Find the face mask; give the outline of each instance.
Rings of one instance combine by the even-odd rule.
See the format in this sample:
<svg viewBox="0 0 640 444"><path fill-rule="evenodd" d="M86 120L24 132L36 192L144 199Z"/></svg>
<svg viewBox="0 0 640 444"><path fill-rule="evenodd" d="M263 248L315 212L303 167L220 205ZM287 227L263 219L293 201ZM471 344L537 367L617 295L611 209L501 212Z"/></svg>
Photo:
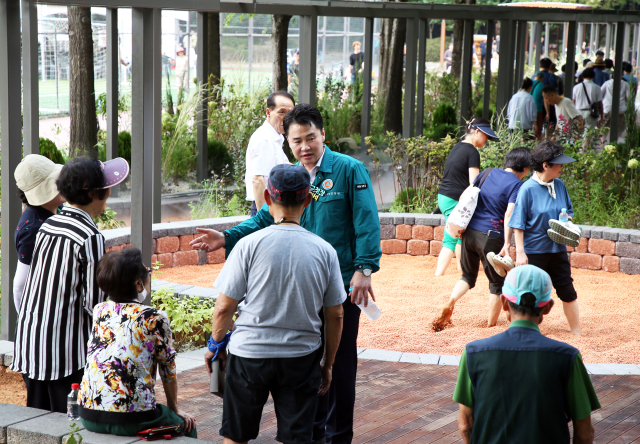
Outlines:
<svg viewBox="0 0 640 444"><path fill-rule="evenodd" d="M140 293L138 293L138 301L142 303L146 298L148 293L147 292L146 288L142 290L144 291Z"/></svg>

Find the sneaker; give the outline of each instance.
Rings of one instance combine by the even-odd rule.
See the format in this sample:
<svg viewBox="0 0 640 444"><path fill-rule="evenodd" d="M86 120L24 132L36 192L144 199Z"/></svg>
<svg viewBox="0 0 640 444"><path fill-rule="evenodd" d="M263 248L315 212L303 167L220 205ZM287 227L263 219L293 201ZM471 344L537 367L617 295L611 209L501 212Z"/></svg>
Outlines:
<svg viewBox="0 0 640 444"><path fill-rule="evenodd" d="M564 237L579 242L581 235L581 228L571 222L563 223L552 218L549 222L550 229Z"/></svg>
<svg viewBox="0 0 640 444"><path fill-rule="evenodd" d="M562 234L551 229L548 229L547 233L551 240L559 244L573 247L577 247L580 243L579 237L576 239L565 236Z"/></svg>
<svg viewBox="0 0 640 444"><path fill-rule="evenodd" d="M515 267L515 264L510 256L504 256L504 257L497 255L490 251L487 255L487 259L489 263L500 276L502 277L506 276L509 271Z"/></svg>

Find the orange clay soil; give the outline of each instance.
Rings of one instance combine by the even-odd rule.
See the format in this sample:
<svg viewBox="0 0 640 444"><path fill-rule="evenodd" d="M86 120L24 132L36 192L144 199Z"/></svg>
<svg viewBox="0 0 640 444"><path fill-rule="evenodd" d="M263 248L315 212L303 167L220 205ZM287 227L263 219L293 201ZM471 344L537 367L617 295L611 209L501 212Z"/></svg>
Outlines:
<svg viewBox="0 0 640 444"><path fill-rule="evenodd" d="M21 374L10 370L6 367L0 365L0 404L5 403L26 406L26 400L27 398L26 389L23 378Z"/></svg>
<svg viewBox="0 0 640 444"><path fill-rule="evenodd" d="M505 330L508 325L505 315L501 314L496 327L487 328L488 281L482 270L475 288L469 291L456 305L450 324L441 332L433 332L431 326L460 276L453 260L443 277L434 277L437 258L399 255L381 257L381 270L373 275L373 283L378 305L383 315L374 323L362 314L358 347L447 355L460 355L468 342L493 335ZM640 364L640 308L638 292L640 277L616 273L572 269L580 310L582 337L576 337L570 333L562 308L562 304L553 293L556 304L541 325L542 333L554 339L567 342L580 350L585 361L589 363L619 363ZM210 287L223 266L219 265L191 266L162 270L156 277L166 281Z"/></svg>

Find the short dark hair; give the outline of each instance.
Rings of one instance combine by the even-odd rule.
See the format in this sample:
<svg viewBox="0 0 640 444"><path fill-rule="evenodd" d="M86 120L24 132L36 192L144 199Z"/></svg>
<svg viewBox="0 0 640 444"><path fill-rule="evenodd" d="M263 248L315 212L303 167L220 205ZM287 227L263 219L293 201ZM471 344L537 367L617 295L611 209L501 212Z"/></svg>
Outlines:
<svg viewBox="0 0 640 444"><path fill-rule="evenodd" d="M605 59L604 62L607 69L613 69L614 67L614 63L612 59Z"/></svg>
<svg viewBox="0 0 640 444"><path fill-rule="evenodd" d="M632 73L633 67L631 63L625 61L625 62L622 63L622 67L624 72Z"/></svg>
<svg viewBox="0 0 640 444"><path fill-rule="evenodd" d="M558 92L556 87L552 85L547 85L542 88L542 94L552 93L556 93Z"/></svg>
<svg viewBox="0 0 640 444"><path fill-rule="evenodd" d="M544 69L548 69L551 67L552 61L548 58L546 57L541 59L539 64L540 68Z"/></svg>
<svg viewBox="0 0 640 444"><path fill-rule="evenodd" d="M533 82L530 78L526 77L523 81L522 86L521 88L525 90L533 86Z"/></svg>
<svg viewBox="0 0 640 444"><path fill-rule="evenodd" d="M583 67L587 67L586 66L590 61L591 63L591 60L587 58L585 59L584 59L582 63L583 63Z"/></svg>
<svg viewBox="0 0 640 444"><path fill-rule="evenodd" d="M507 153L505 157L504 166L506 168L510 168L518 172L524 172L524 169L531 166L531 153L529 149L525 147L519 147L514 149Z"/></svg>
<svg viewBox="0 0 640 444"><path fill-rule="evenodd" d="M315 126L319 130L323 130L323 119L319 110L315 107L308 104L299 103L285 116L283 124L286 137L287 136L289 127L292 123L303 125Z"/></svg>
<svg viewBox="0 0 640 444"><path fill-rule="evenodd" d="M596 51L595 55L598 56L603 56L606 54L601 50L597 50L599 51Z"/></svg>
<svg viewBox="0 0 640 444"><path fill-rule="evenodd" d="M512 311L516 314L528 316L533 317L537 317L541 316L543 312L545 307L536 307L536 300L535 296L531 293L526 293L521 296L521 304L519 305L510 301L508 301L510 307Z"/></svg>
<svg viewBox="0 0 640 444"><path fill-rule="evenodd" d="M141 251L136 248L124 248L124 249L107 253L99 260L97 268L97 282L99 287L113 302L123 302L137 300L138 292L136 286L137 279L141 279L145 282L149 274L146 268L143 264Z"/></svg>
<svg viewBox="0 0 640 444"><path fill-rule="evenodd" d="M582 73L581 76L586 79L591 79L595 78L595 70L592 68L585 68Z"/></svg>
<svg viewBox="0 0 640 444"><path fill-rule="evenodd" d="M484 124L485 125L490 125L489 121L485 119L477 117L473 117L467 124L466 134L470 134L477 129L473 127L476 125Z"/></svg>
<svg viewBox="0 0 640 444"><path fill-rule="evenodd" d="M30 205L26 196L24 192L18 188L17 191L17 195L21 201L24 205Z"/></svg>
<svg viewBox="0 0 640 444"><path fill-rule="evenodd" d="M535 147L531 154L531 161L533 169L537 172L541 172L545 170L543 166L544 162L549 162L563 153L564 147L558 143L549 141L544 141L546 142L542 142Z"/></svg>
<svg viewBox="0 0 640 444"><path fill-rule="evenodd" d="M89 204L95 199L103 200L108 193L108 189L100 189L104 186L105 178L101 164L98 160L85 157L78 157L66 162L61 171L56 183L59 192L70 204L85 205Z"/></svg>
<svg viewBox="0 0 640 444"><path fill-rule="evenodd" d="M566 69L566 64L563 64L561 68L561 72L562 72L564 73Z"/></svg>
<svg viewBox="0 0 640 444"><path fill-rule="evenodd" d="M278 91L273 92L268 96L267 101L267 107L272 110L276 107L275 99L278 95L279 96L285 97L291 100L294 106L295 106L295 100L293 96L286 91L279 90L281 91Z"/></svg>
<svg viewBox="0 0 640 444"><path fill-rule="evenodd" d="M293 191L286 191L281 193L281 200L278 201L274 199L271 200L272 204L274 204L286 208L290 209L302 207L305 202L304 200L302 201L297 200L297 192Z"/></svg>

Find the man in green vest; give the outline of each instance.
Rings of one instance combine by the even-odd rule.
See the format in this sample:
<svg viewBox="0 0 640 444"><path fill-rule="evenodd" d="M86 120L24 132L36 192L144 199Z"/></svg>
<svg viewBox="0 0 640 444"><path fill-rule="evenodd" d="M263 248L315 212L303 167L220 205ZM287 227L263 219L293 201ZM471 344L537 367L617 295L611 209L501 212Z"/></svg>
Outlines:
<svg viewBox="0 0 640 444"><path fill-rule="evenodd" d="M501 297L503 309L509 312L511 323L506 331L492 337L472 342L466 346L460 361L458 380L452 399L459 404L458 426L464 443L566 444L570 442L569 419L573 422L573 444L592 444L595 433L591 421L591 412L601 407L579 351L568 344L550 339L541 334L538 326L554 305L551 295L552 281L546 272L531 264L513 268L505 279Z"/></svg>
<svg viewBox="0 0 640 444"><path fill-rule="evenodd" d="M284 120L285 135L296 159L307 169L311 178L310 192L313 198L300 219L300 225L330 243L337 252L345 290L351 296L343 303L344 315L342 337L333 368L333 377L328 393L319 400L314 430L314 443L341 444L350 444L353 436L353 421L357 364L357 338L361 311L356 304L368 304L368 298L375 299L371 283L371 274L378 271L381 254L380 243L380 225L369 173L363 163L348 156L331 151L324 143L325 139L322 116L316 108L307 104L298 104L287 115ZM256 215L237 226L221 233L214 230L197 228L202 235L192 241L191 246L210 252L225 247L227 256L239 239L256 231L282 221L275 221L265 204Z"/></svg>

